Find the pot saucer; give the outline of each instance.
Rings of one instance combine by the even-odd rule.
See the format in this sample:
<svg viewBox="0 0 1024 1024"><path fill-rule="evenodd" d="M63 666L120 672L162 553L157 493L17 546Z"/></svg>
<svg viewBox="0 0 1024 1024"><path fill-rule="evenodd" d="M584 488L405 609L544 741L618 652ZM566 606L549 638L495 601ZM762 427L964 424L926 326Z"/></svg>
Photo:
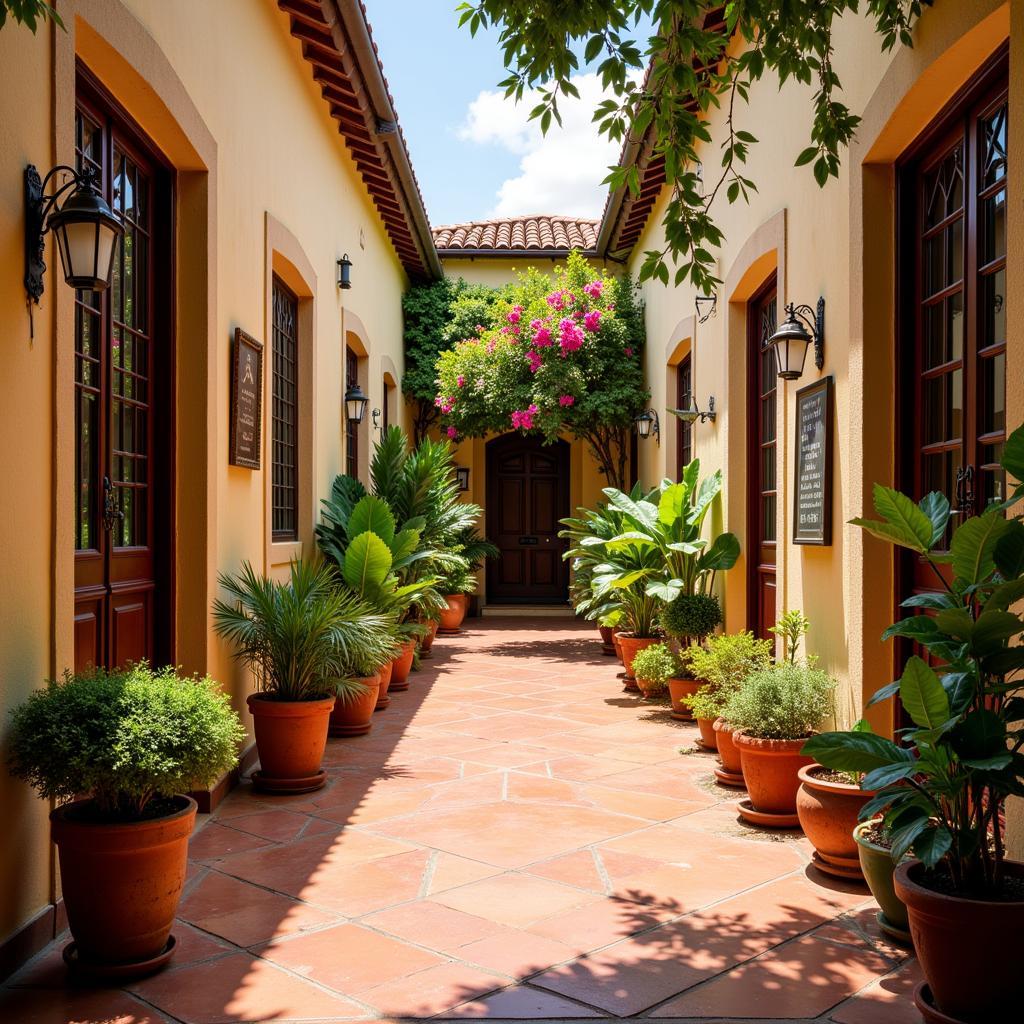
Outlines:
<svg viewBox="0 0 1024 1024"><path fill-rule="evenodd" d="M713 753L717 753L717 747L712 745L707 744L699 738L694 740L694 744L696 748L702 751ZM693 721L693 719L691 718L684 720ZM672 717L675 717L674 712Z"/></svg>
<svg viewBox="0 0 1024 1024"><path fill-rule="evenodd" d="M333 738L343 738L364 735L369 732L372 727L372 721L364 724L352 726L343 726L331 725L329 728L329 736Z"/></svg>
<svg viewBox="0 0 1024 1024"><path fill-rule="evenodd" d="M623 686L624 692L634 692L639 693L640 689L636 682L635 678L631 677L625 677L623 680Z"/></svg>
<svg viewBox="0 0 1024 1024"><path fill-rule="evenodd" d="M383 698L379 698L375 706L374 711L381 711L387 708L391 702L391 698L386 695Z"/></svg>
<svg viewBox="0 0 1024 1024"><path fill-rule="evenodd" d="M389 693L400 692L406 692L409 688L408 678L405 682L397 683L392 682L389 688Z"/></svg>
<svg viewBox="0 0 1024 1024"><path fill-rule="evenodd" d="M70 972L76 976L98 980L114 980L139 978L153 973L163 968L172 958L177 944L174 936L170 935L162 952L147 960L125 963L108 963L93 961L81 958L75 941L70 942L62 951L63 959Z"/></svg>
<svg viewBox="0 0 1024 1024"><path fill-rule="evenodd" d="M715 767L714 772L716 780L722 785L734 788L746 789L745 780L743 774L730 772L723 767Z"/></svg>
<svg viewBox="0 0 1024 1024"><path fill-rule="evenodd" d="M462 627L458 627L453 629L439 628L438 631L438 635L443 636L452 636L459 635L463 633Z"/></svg>
<svg viewBox="0 0 1024 1024"><path fill-rule="evenodd" d="M692 715L682 712L672 710L670 714L674 720L689 722L695 721ZM704 748L700 740L695 740L697 744L702 746L702 749L707 749L709 748Z"/></svg>
<svg viewBox="0 0 1024 1024"><path fill-rule="evenodd" d="M815 868L827 874L837 878L854 882L864 883L864 877L858 864L848 866L840 865L827 861L816 850L812 855L812 862Z"/></svg>
<svg viewBox="0 0 1024 1024"><path fill-rule="evenodd" d="M915 988L913 998L915 1006L920 1013L925 1024L965 1024L960 1018L955 1018L944 1013L935 1006L933 995L927 982L922 982Z"/></svg>
<svg viewBox="0 0 1024 1024"><path fill-rule="evenodd" d="M737 807L739 815L750 824L771 828L790 828L795 829L800 827L797 814L774 813L759 811L755 809L750 799L747 798L739 801Z"/></svg>
<svg viewBox="0 0 1024 1024"><path fill-rule="evenodd" d="M310 777L288 779L277 779L266 776L260 769L252 773L251 781L254 788L264 792L282 794L299 794L311 792L321 789L326 784L326 772L322 769Z"/></svg>
<svg viewBox="0 0 1024 1024"><path fill-rule="evenodd" d="M876 922L883 933L898 944L913 948L912 937L909 930L901 928L890 921L881 910L876 913Z"/></svg>
<svg viewBox="0 0 1024 1024"><path fill-rule="evenodd" d="M602 646L602 654L606 656L613 657L618 656L614 646Z"/></svg>

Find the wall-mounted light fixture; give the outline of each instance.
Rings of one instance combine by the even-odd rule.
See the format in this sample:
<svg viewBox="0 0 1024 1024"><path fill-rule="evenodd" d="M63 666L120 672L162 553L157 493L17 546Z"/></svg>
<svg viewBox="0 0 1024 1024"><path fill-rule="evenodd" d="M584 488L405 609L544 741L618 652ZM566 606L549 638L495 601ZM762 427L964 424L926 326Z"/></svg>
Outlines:
<svg viewBox="0 0 1024 1024"><path fill-rule="evenodd" d="M74 288L101 291L109 287L117 240L124 235L124 226L111 210L99 190L95 171L91 167L79 172L68 165L57 165L41 179L36 166L29 164L24 172L24 191L26 211L25 244L25 285L30 304L37 304L44 291L43 279L46 268L44 257L46 232L52 231L57 243L66 283ZM50 195L45 194L46 188L58 173L66 173L70 177ZM66 196L62 205L56 206L62 196Z"/></svg>
<svg viewBox="0 0 1024 1024"><path fill-rule="evenodd" d="M653 435L660 446L660 423L657 411L653 409L649 408L636 416L634 420L638 436L642 439L646 439Z"/></svg>
<svg viewBox="0 0 1024 1024"><path fill-rule="evenodd" d="M717 312L717 292L710 295L698 295L695 299L697 321L700 325L704 323L710 318L716 316Z"/></svg>
<svg viewBox="0 0 1024 1024"><path fill-rule="evenodd" d="M689 405L682 409L672 409L668 411L677 416L685 422L690 424L695 423L699 419L702 423L707 421L715 422L716 416L714 395L708 398L708 407L706 411L701 411L694 397L691 396Z"/></svg>
<svg viewBox="0 0 1024 1024"><path fill-rule="evenodd" d="M338 275L338 287L344 290L351 289L351 274L352 262L349 258L347 252L337 261Z"/></svg>
<svg viewBox="0 0 1024 1024"><path fill-rule="evenodd" d="M815 311L809 305L795 305L790 303L785 306L786 317L769 340L775 351L778 377L785 380L796 380L802 376L808 348L813 340L815 365L820 371L824 365L825 299L820 297Z"/></svg>
<svg viewBox="0 0 1024 1024"><path fill-rule="evenodd" d="M455 471L459 492L467 492L470 488L470 467L465 467L457 466Z"/></svg>
<svg viewBox="0 0 1024 1024"><path fill-rule="evenodd" d="M369 401L367 397L362 391L358 383L353 383L347 390L344 397L344 402L347 420L358 425L362 420Z"/></svg>

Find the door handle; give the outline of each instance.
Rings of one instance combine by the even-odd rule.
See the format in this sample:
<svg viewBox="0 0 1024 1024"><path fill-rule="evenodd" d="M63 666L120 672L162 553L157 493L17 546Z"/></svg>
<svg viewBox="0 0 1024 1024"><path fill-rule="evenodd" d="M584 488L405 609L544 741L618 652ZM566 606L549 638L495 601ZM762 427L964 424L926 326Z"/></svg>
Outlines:
<svg viewBox="0 0 1024 1024"><path fill-rule="evenodd" d="M955 483L955 491L954 510L966 518L974 515L975 498L974 485L974 465L966 465L957 471Z"/></svg>
<svg viewBox="0 0 1024 1024"><path fill-rule="evenodd" d="M114 492L112 484L108 476L104 476L103 481L104 494L103 517L104 528L109 532L113 530L115 524L124 520L124 512L120 507Z"/></svg>
<svg viewBox="0 0 1024 1024"><path fill-rule="evenodd" d="M519 544L526 546L534 546L538 544L538 538L535 536L519 536Z"/></svg>

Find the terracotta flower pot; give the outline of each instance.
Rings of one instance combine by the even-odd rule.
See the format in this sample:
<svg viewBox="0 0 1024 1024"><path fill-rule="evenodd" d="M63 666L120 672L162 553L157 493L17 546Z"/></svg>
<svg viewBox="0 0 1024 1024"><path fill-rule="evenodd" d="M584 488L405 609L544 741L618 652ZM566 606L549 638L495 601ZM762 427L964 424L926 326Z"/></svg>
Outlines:
<svg viewBox="0 0 1024 1024"><path fill-rule="evenodd" d="M362 692L353 696L339 696L330 717L330 735L340 737L363 735L370 730L379 692L379 673L371 676L359 678L355 680L363 686Z"/></svg>
<svg viewBox="0 0 1024 1024"><path fill-rule="evenodd" d="M882 818L876 818L857 825L853 831L853 838L857 846L861 871L880 910L876 918L880 927L891 937L907 944L911 942L906 906L895 893L894 882L895 863L889 849L871 841L867 834L873 827L881 822Z"/></svg>
<svg viewBox="0 0 1024 1024"><path fill-rule="evenodd" d="M797 794L800 784L799 769L812 764L814 760L800 753L806 739L764 739L750 736L742 732L733 732L733 740L739 750L743 774L753 809L760 814L787 816L795 815Z"/></svg>
<svg viewBox="0 0 1024 1024"><path fill-rule="evenodd" d="M713 722L713 731L715 735L718 754L724 770L728 773L742 777L742 763L740 753L734 739L734 727L724 719L720 717Z"/></svg>
<svg viewBox="0 0 1024 1024"><path fill-rule="evenodd" d="M390 692L400 692L408 689L408 679L413 662L416 645L416 639L410 639L403 645L401 654L392 661L392 673L390 687Z"/></svg>
<svg viewBox="0 0 1024 1024"><path fill-rule="evenodd" d="M906 905L914 947L936 1008L951 1018L971 1024L993 1024L1020 1018L1024 988L1020 971L1024 956L1024 900L994 900L972 899L942 893L924 885L924 864L912 859L895 867L894 892ZM1024 862L1008 861L1004 864L1006 877L1024 879Z"/></svg>
<svg viewBox="0 0 1024 1024"><path fill-rule="evenodd" d="M706 718L698 718L696 720L700 734L700 744L707 750L714 751L718 751L718 735L714 728L714 720Z"/></svg>
<svg viewBox="0 0 1024 1024"><path fill-rule="evenodd" d="M389 661L378 671L379 683L379 687L377 700L374 711L379 711L384 709L389 706L391 699L388 694L393 671L393 662Z"/></svg>
<svg viewBox="0 0 1024 1024"><path fill-rule="evenodd" d="M605 626L598 627L602 643L602 653L607 656L617 656L617 650L614 641L614 632L613 627Z"/></svg>
<svg viewBox="0 0 1024 1024"><path fill-rule="evenodd" d="M426 624L429 628L427 633L420 639L419 643L420 657L425 658L431 656L432 647L439 627L439 622L435 620L431 620Z"/></svg>
<svg viewBox="0 0 1024 1024"><path fill-rule="evenodd" d="M624 664L621 642L621 631L617 630L613 630L612 639L615 654L620 664Z"/></svg>
<svg viewBox="0 0 1024 1024"><path fill-rule="evenodd" d="M167 815L137 822L109 824L94 823L86 815L91 802L82 799L59 807L50 814L52 838L58 847L63 898L74 943L74 961L65 950L65 958L77 965L121 965L121 973L133 973L125 965L137 965L141 974L164 964L169 957L165 953L186 875L188 843L197 816L197 802L186 796L176 796L176 809Z"/></svg>
<svg viewBox="0 0 1024 1024"><path fill-rule="evenodd" d="M813 764L799 769L798 775L800 783L796 799L796 809L801 827L816 850L815 864L821 870L838 877L858 880L862 878L858 848L853 836L861 808L876 793L863 790L854 784L830 781L815 774L823 770L820 765Z"/></svg>
<svg viewBox="0 0 1024 1024"><path fill-rule="evenodd" d="M636 682L637 686L644 698L650 698L656 696L660 693L664 692L665 688L664 684L659 685L657 682L653 682L639 677L637 677Z"/></svg>
<svg viewBox="0 0 1024 1024"><path fill-rule="evenodd" d="M468 607L468 596L464 594L444 595L447 607L440 612L439 632L443 634L453 634L461 631L461 626L466 615Z"/></svg>
<svg viewBox="0 0 1024 1024"><path fill-rule="evenodd" d="M669 678L668 684L672 705L672 717L677 720L692 721L694 717L691 708L684 702L683 697L692 697L708 684L705 680L686 678Z"/></svg>
<svg viewBox="0 0 1024 1024"><path fill-rule="evenodd" d="M261 768L253 777L254 784L269 790L302 792L321 787L326 780L321 765L326 744L328 724L336 700L333 696L317 700L293 702L271 700L260 694L252 694L247 699L249 710L253 717L255 737Z"/></svg>
<svg viewBox="0 0 1024 1024"><path fill-rule="evenodd" d="M635 637L629 633L619 633L619 641L627 679L633 681L635 677L633 670L633 660L640 651L662 641L656 637Z"/></svg>

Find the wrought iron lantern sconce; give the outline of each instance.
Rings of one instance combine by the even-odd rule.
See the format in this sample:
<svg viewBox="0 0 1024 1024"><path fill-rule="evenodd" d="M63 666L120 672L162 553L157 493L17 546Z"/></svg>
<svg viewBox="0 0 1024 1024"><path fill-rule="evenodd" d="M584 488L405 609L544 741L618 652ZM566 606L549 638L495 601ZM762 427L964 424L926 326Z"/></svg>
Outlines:
<svg viewBox="0 0 1024 1024"><path fill-rule="evenodd" d="M708 407L706 411L700 410L695 398L691 396L689 405L683 409L674 409L668 410L686 423L692 424L698 421L702 423L708 421L713 423L716 419L715 402L714 396L710 396L708 400Z"/></svg>
<svg viewBox="0 0 1024 1024"><path fill-rule="evenodd" d="M338 275L338 279L337 283L339 288L346 290L351 289L351 274L352 262L349 258L347 252L337 261Z"/></svg>
<svg viewBox="0 0 1024 1024"><path fill-rule="evenodd" d="M708 319L717 316L717 292L710 295L700 295L696 296L695 301L697 320L698 324L704 324Z"/></svg>
<svg viewBox="0 0 1024 1024"><path fill-rule="evenodd" d="M642 439L647 439L653 435L660 446L660 423L657 411L653 409L650 408L637 415L634 420L638 436Z"/></svg>
<svg viewBox="0 0 1024 1024"><path fill-rule="evenodd" d="M347 420L357 425L361 423L369 400L360 387L358 383L354 383L347 390L344 397L344 402Z"/></svg>
<svg viewBox="0 0 1024 1024"><path fill-rule="evenodd" d="M371 413L372 423L373 428L381 433L382 437L384 433L384 428L381 424L382 411L378 408L374 408Z"/></svg>
<svg viewBox="0 0 1024 1024"><path fill-rule="evenodd" d="M29 164L24 171L24 191L26 211L25 244L25 286L28 296L30 314L32 304L38 305L44 290L45 259L45 233L52 231L56 240L66 283L73 288L102 291L110 285L117 242L124 234L124 226L105 201L98 187L95 170L88 168L80 172L68 165L57 165L41 179L36 166ZM50 195L46 195L46 188L60 172L70 177Z"/></svg>
<svg viewBox="0 0 1024 1024"><path fill-rule="evenodd" d="M769 340L775 351L778 378L786 380L796 380L802 376L808 349L813 341L815 365L820 371L824 365L825 300L820 297L815 311L809 305L795 305L790 303L785 306L786 318L778 327Z"/></svg>
<svg viewBox="0 0 1024 1024"><path fill-rule="evenodd" d="M468 492L470 488L470 467L457 466L455 472L459 492Z"/></svg>

